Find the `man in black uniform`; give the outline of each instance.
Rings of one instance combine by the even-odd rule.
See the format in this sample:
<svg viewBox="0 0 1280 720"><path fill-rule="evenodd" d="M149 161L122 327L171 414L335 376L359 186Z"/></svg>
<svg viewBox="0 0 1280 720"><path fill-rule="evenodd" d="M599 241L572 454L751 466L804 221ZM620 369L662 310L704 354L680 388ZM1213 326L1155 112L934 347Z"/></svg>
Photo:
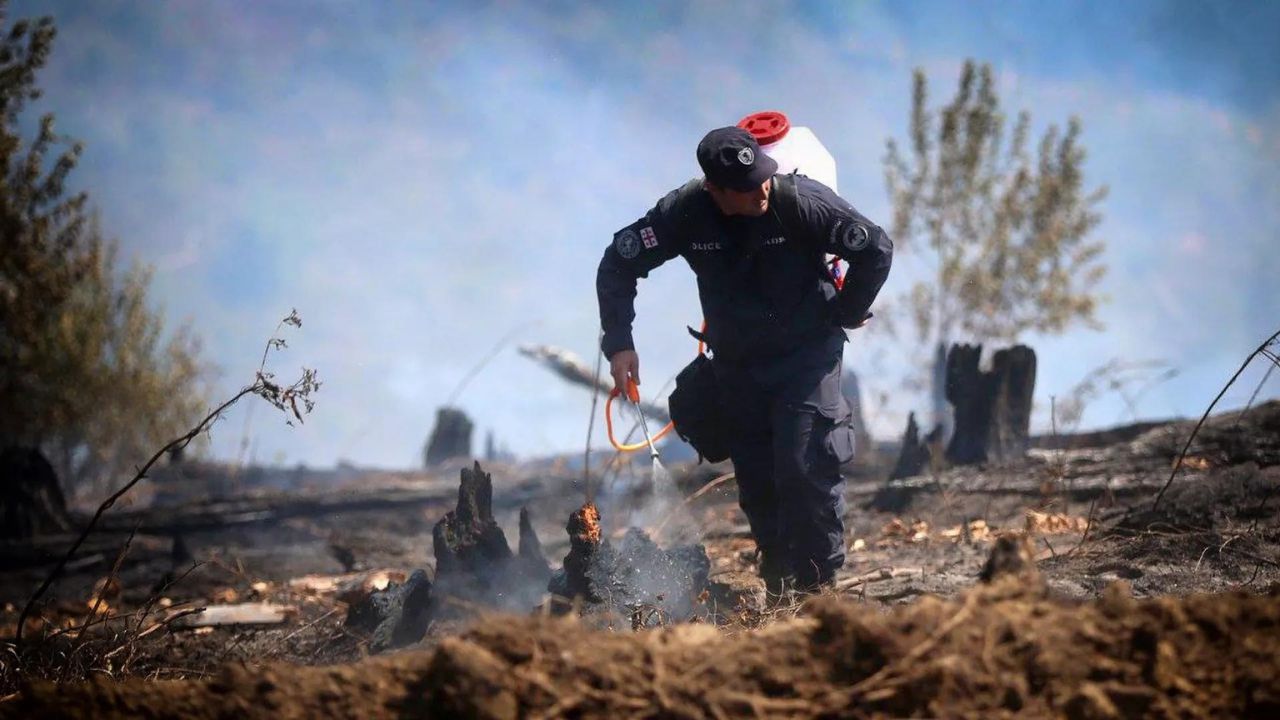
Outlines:
<svg viewBox="0 0 1280 720"><path fill-rule="evenodd" d="M830 583L844 562L843 483L838 467L854 455L849 408L840 390L844 328L860 327L890 270L893 246L887 235L827 187L802 175L775 175L777 167L746 130L728 126L708 132L697 148L697 159L705 175L666 195L641 219L616 233L598 268L597 285L605 352L616 387L625 389L628 377L639 383L639 362L631 335L637 279L676 255L683 256L695 273L725 419L730 431L729 452L736 474L740 502L760 551L760 572L772 594L790 583L807 591ZM850 267L840 292L824 259L829 252L847 261Z"/></svg>

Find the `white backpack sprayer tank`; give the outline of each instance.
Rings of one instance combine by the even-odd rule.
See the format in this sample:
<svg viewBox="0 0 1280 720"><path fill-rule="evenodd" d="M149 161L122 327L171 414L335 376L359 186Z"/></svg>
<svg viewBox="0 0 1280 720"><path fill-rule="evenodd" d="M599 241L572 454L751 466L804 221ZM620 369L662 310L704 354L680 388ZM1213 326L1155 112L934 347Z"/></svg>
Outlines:
<svg viewBox="0 0 1280 720"><path fill-rule="evenodd" d="M819 182L838 193L837 180L837 170L834 158L812 131L806 127L792 126L784 113L777 111L764 111L751 114L739 121L738 126L752 134L763 152L777 162L779 175L796 172ZM827 254L827 261L838 289L842 288L844 271L838 258Z"/></svg>
<svg viewBox="0 0 1280 720"><path fill-rule="evenodd" d="M837 192L837 171L834 158L812 131L806 127L792 126L784 113L776 111L765 111L748 115L738 122L738 126L752 134L763 152L777 162L779 174L787 174L794 171L818 181Z"/></svg>

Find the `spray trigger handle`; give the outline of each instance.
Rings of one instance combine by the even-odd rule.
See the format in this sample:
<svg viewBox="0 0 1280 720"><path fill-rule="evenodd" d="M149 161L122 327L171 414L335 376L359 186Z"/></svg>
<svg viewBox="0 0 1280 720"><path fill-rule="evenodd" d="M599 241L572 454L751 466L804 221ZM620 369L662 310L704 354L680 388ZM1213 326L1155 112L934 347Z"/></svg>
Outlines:
<svg viewBox="0 0 1280 720"><path fill-rule="evenodd" d="M634 404L639 405L640 399L638 385L633 378L627 378L627 391L626 393L629 400Z"/></svg>

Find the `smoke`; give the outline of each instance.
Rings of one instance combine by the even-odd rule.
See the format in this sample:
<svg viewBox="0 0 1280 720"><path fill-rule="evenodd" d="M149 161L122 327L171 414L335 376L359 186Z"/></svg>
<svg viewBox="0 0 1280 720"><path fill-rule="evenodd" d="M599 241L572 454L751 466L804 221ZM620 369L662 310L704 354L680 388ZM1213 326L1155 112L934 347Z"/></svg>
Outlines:
<svg viewBox="0 0 1280 720"><path fill-rule="evenodd" d="M602 611L606 617L628 617L633 627L647 627L704 616L706 610L701 598L707 586L710 563L701 539L703 532L671 474L658 458L641 457L637 454L626 458L596 495L591 513L598 511L600 534L590 543L579 538L548 589L563 596L581 595L593 605L592 614ZM575 523L571 517L570 534L573 539Z"/></svg>
<svg viewBox="0 0 1280 720"><path fill-rule="evenodd" d="M704 529L690 510L674 478L659 459L637 459L603 486L597 501L605 518L612 519L611 526L615 528L639 529L646 532L656 541L665 545L700 543ZM646 463L650 465L647 471L635 467Z"/></svg>
<svg viewBox="0 0 1280 720"><path fill-rule="evenodd" d="M639 528L631 527L617 544L605 543L587 568L588 581L606 608L616 613L625 613L631 617L633 626L648 627L672 621L681 621L704 615L705 607L700 600L700 595L707 586L711 562L701 544L685 544L663 549Z"/></svg>

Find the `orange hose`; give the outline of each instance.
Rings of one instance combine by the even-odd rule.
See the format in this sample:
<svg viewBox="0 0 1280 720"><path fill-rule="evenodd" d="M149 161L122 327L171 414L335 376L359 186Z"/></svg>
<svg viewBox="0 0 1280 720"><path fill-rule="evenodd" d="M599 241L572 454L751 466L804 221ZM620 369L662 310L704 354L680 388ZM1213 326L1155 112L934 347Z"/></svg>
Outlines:
<svg viewBox="0 0 1280 720"><path fill-rule="evenodd" d="M622 393L616 386L608 396L604 407L604 411L608 438L613 447L620 452L632 452L649 447L649 441L630 444L619 443L615 438L612 419L611 406L614 399ZM638 387L634 380L628 379L628 399L637 406L637 412L641 412L638 407L640 399ZM674 429L674 422L670 421L651 438L654 444ZM697 351L700 356L705 350L705 343L699 339L697 346ZM707 325L704 318L701 328L702 334L706 332Z"/></svg>
<svg viewBox="0 0 1280 720"><path fill-rule="evenodd" d="M610 393L606 401L604 410L608 437L614 448L620 452L630 452L648 448L648 441L629 444L623 444L618 442L615 437L612 418L611 407L613 400L621 394L616 387ZM652 440L655 444L675 427L673 422L669 422L653 436Z"/></svg>

